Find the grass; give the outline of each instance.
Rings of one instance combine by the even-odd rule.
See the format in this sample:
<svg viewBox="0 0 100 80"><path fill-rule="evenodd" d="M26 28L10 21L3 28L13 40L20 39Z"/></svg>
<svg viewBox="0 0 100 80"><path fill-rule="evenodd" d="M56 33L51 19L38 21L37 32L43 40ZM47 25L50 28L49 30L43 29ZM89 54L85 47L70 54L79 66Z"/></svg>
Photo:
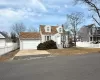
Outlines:
<svg viewBox="0 0 100 80"><path fill-rule="evenodd" d="M73 55L82 54L95 53L99 53L100 52L100 48L67 48L65 49L56 49L46 50L49 52L53 55Z"/></svg>
<svg viewBox="0 0 100 80"><path fill-rule="evenodd" d="M0 56L0 63L2 61L6 61L14 57L16 55L14 54L18 54L16 53L20 50L18 49L13 51L12 51L7 54Z"/></svg>

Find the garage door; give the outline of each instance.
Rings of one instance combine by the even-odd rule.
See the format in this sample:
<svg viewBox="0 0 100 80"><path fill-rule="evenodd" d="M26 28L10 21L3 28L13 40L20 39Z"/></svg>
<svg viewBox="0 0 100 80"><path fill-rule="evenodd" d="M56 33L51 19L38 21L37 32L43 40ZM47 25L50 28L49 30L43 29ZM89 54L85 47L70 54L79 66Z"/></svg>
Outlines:
<svg viewBox="0 0 100 80"><path fill-rule="evenodd" d="M40 42L40 40L23 40L22 43L23 47L21 48L26 49L37 49L37 47Z"/></svg>

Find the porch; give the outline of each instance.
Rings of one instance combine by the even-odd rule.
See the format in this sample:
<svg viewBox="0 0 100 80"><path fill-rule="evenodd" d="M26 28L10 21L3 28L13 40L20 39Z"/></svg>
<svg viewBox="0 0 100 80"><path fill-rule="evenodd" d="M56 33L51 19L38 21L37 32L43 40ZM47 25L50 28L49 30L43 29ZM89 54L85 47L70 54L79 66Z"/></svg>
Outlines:
<svg viewBox="0 0 100 80"><path fill-rule="evenodd" d="M90 36L89 39L90 42L100 42L100 35L96 36Z"/></svg>

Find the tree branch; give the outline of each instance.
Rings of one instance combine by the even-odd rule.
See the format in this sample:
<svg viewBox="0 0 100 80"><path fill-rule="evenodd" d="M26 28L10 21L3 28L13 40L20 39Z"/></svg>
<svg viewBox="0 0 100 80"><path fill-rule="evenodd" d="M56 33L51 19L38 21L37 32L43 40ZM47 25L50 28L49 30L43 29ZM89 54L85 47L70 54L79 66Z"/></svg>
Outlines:
<svg viewBox="0 0 100 80"><path fill-rule="evenodd" d="M100 18L100 12L99 14L100 9L98 8L97 7L94 3L91 2L93 1L85 0L84 0L88 5L95 9L94 11L96 11L99 18Z"/></svg>
<svg viewBox="0 0 100 80"><path fill-rule="evenodd" d="M92 15L93 20L100 26L100 24Z"/></svg>

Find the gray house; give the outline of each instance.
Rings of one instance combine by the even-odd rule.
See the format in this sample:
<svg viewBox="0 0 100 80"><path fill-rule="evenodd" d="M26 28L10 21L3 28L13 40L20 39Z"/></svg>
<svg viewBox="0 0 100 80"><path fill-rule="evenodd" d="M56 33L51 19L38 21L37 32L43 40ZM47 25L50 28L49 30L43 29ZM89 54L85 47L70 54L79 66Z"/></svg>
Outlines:
<svg viewBox="0 0 100 80"><path fill-rule="evenodd" d="M96 27L95 24L91 24L91 25L81 27L78 33L78 41L82 41L82 42L86 41L87 42L99 41L100 43L100 27Z"/></svg>

